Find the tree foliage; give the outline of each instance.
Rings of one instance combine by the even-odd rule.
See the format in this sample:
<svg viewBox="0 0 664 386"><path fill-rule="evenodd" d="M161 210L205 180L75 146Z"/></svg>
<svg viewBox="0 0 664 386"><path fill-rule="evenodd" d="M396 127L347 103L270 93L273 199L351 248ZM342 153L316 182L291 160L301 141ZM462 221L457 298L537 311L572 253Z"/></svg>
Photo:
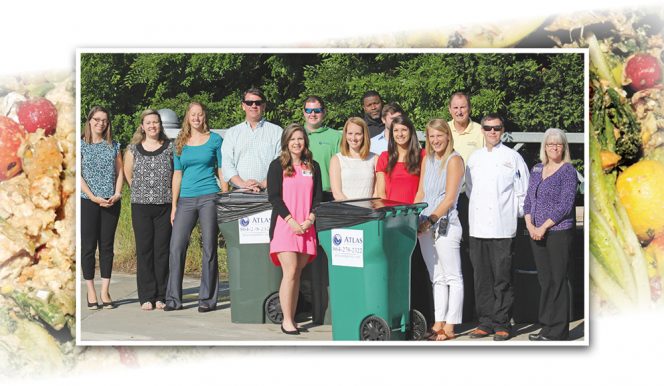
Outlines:
<svg viewBox="0 0 664 386"><path fill-rule="evenodd" d="M465 91L471 95L473 120L478 120L485 114L496 112L505 118L508 131L543 131L550 127L557 127L572 132L583 132L584 94L584 68L583 55L578 53L428 53L422 54L400 53L358 54L328 53L314 54L152 53L130 54L86 53L81 55L81 117L83 122L91 106L99 104L111 110L115 137L125 146L137 126L139 113L146 108L171 108L182 119L187 104L194 99L207 105L210 125L214 128L227 128L245 119L240 104L242 92L249 87L261 87L268 100L267 119L282 125L302 120L301 106L307 95L319 95L328 107L327 125L340 128L349 116L362 116L360 97L366 90L377 90L386 102L399 102L413 120L418 129L422 129L430 119L438 117L450 119L447 105L449 96L455 91Z"/></svg>

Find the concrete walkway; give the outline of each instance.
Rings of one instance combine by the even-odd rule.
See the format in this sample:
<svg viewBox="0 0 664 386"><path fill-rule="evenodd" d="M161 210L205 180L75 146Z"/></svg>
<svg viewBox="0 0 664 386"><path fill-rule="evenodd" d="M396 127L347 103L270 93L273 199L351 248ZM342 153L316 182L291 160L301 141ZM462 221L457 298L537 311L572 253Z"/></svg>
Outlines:
<svg viewBox="0 0 664 386"><path fill-rule="evenodd" d="M314 325L309 322L300 323L300 327L305 327L309 331L297 336L288 336L280 332L280 326L275 324L240 324L231 322L230 303L228 282L221 282L218 309L207 313L198 313L197 308L197 295L199 280L195 278L185 277L183 285L184 291L184 310L165 312L160 310L146 311L141 310L137 295L135 275L114 273L111 283L111 293L118 307L110 310L87 310L85 283L81 283L81 313L79 322L81 330L80 339L82 344L136 344L140 345L199 344L259 344L266 341L265 345L280 344L310 344L332 342L332 327L328 325ZM474 322L457 326L458 338L448 343L459 344L465 342L475 344L500 345L504 342L493 342L489 337L479 340L471 340L467 335L475 326ZM538 326L528 325L516 325L513 330L517 335L509 341L529 344L527 335L538 330ZM584 320L571 323L571 338L577 344L584 344ZM418 345L437 344L434 342L411 342ZM100 281L95 285L100 289Z"/></svg>

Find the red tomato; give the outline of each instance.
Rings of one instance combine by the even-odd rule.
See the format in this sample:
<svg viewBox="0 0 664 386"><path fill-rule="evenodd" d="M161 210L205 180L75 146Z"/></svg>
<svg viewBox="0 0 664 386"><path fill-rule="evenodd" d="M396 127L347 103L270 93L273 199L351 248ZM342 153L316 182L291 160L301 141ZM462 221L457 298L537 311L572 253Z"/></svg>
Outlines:
<svg viewBox="0 0 664 386"><path fill-rule="evenodd" d="M34 133L37 129L41 128L45 130L45 135L48 136L54 134L57 124L57 110L53 104L46 98L37 98L21 102L18 104L17 113L19 123L24 126L26 132L30 133Z"/></svg>
<svg viewBox="0 0 664 386"><path fill-rule="evenodd" d="M640 53L631 56L627 61L624 69L625 73L624 73L626 84L629 84L636 92L647 88L651 88L660 83L662 74L658 58L646 53Z"/></svg>
<svg viewBox="0 0 664 386"><path fill-rule="evenodd" d="M25 138L25 133L22 127L12 120L4 116L0 116L0 181L6 180L20 173L22 167L21 164L21 160L17 154L19 147Z"/></svg>

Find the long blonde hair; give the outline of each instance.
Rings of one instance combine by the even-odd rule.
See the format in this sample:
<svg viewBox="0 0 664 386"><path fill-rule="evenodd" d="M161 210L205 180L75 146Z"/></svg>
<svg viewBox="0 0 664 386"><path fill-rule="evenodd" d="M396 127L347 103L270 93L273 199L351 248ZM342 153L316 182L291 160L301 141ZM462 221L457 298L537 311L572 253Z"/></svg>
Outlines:
<svg viewBox="0 0 664 386"><path fill-rule="evenodd" d="M175 141L175 150L177 155L180 156L183 148L191 137L191 127L189 121L189 114L191 109L195 106L200 106L203 112L203 133L209 132L206 109L202 103L195 101L189 103L185 114L183 122L182 127Z"/></svg>
<svg viewBox="0 0 664 386"><path fill-rule="evenodd" d="M364 160L369 155L370 151L370 140L368 127L364 119L357 117L350 117L346 122L343 128L341 144L340 145L340 153L345 156L350 156L350 148L346 137L349 125L354 124L362 128L363 136L363 140L362 145L359 152L360 158Z"/></svg>
<svg viewBox="0 0 664 386"><path fill-rule="evenodd" d="M162 122L161 117L157 110L151 109L146 109L141 113L140 118L140 123L132 138L130 142L132 144L138 144L143 142L146 138L146 134L142 127L143 122L146 117L150 115L156 115L159 119L159 140L162 144L169 139L165 134Z"/></svg>
<svg viewBox="0 0 664 386"><path fill-rule="evenodd" d="M447 160L454 150L454 142L450 127L444 119L437 118L429 121L426 126L425 137L425 146L426 152L428 156L433 158L435 156L435 152L429 140L428 134L430 130L435 130L443 133L447 135L448 139L448 143L443 154L439 173L442 173L444 167Z"/></svg>

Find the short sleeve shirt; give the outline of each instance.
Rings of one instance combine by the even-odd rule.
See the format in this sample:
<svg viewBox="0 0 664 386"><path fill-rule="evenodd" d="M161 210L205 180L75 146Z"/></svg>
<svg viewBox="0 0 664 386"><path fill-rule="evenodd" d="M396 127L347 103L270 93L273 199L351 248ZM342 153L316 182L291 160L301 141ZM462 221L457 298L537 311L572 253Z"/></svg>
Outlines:
<svg viewBox="0 0 664 386"><path fill-rule="evenodd" d="M106 140L99 143L88 143L81 140L81 176L95 196L107 199L115 194L115 184L117 176L116 171L116 159L120 151L120 144L114 141L110 145ZM90 199L85 193L81 192L81 197L85 199Z"/></svg>
<svg viewBox="0 0 664 386"><path fill-rule="evenodd" d="M220 191L219 185L216 178L216 169L221 168L221 147L223 140L218 134L211 132L208 141L202 145L192 146L187 145L183 146L182 151L180 155L174 154L174 170L181 170L183 175L180 190L180 197L187 198L195 197L215 193Z"/></svg>
<svg viewBox="0 0 664 386"><path fill-rule="evenodd" d="M142 144L133 144L128 146L129 151L131 151L134 159L133 168L133 176L131 188L131 202L138 204L162 204L171 203L172 197L173 152L173 148L170 141L164 141L163 145L158 149L154 151L148 151L143 148Z"/></svg>

